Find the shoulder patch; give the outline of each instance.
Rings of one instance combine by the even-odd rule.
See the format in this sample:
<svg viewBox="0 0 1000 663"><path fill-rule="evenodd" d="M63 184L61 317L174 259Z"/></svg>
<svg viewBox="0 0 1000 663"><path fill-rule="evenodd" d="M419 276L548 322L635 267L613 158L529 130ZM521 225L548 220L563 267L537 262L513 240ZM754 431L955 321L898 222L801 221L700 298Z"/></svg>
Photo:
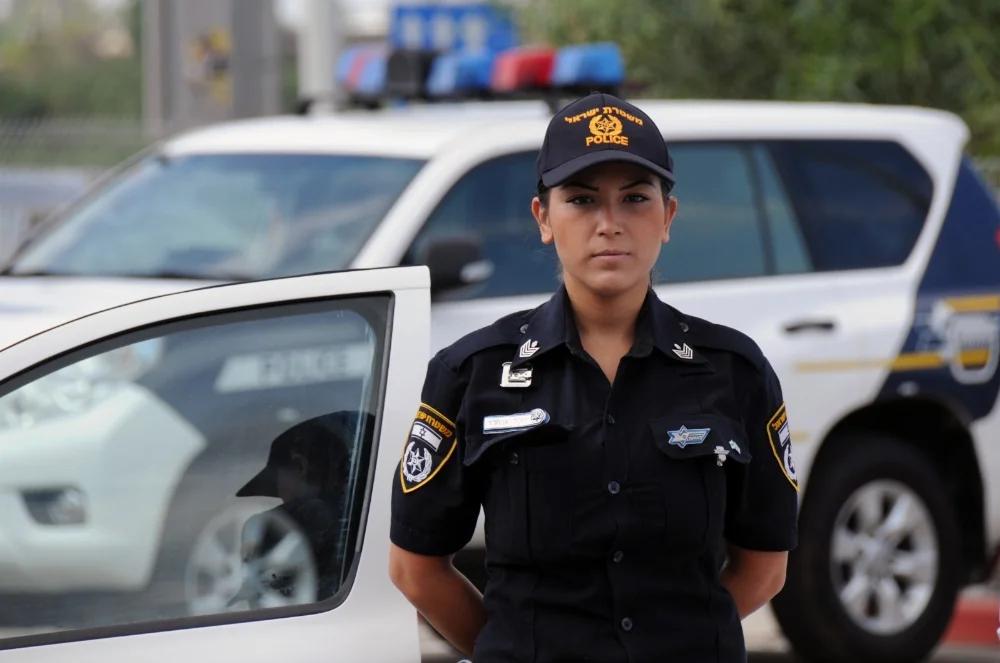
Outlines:
<svg viewBox="0 0 1000 663"><path fill-rule="evenodd" d="M791 436L785 403L782 403L770 418L767 424L767 434L773 453L783 473L797 492L799 487L792 452Z"/></svg>
<svg viewBox="0 0 1000 663"><path fill-rule="evenodd" d="M504 316L488 326L472 331L438 352L437 357L450 369L456 372L460 370L462 364L470 357L489 348L505 345L515 346L521 343L520 327L526 322L532 311L526 310Z"/></svg>
<svg viewBox="0 0 1000 663"><path fill-rule="evenodd" d="M419 407L406 442L400 464L400 480L404 494L416 490L431 481L452 456L457 446L456 426L451 420L429 405L421 403Z"/></svg>

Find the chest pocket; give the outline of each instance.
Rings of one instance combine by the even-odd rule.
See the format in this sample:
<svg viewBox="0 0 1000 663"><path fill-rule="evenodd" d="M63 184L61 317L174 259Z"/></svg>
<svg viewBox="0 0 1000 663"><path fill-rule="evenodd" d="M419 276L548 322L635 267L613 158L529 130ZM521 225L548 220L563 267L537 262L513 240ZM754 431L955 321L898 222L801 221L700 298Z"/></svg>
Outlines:
<svg viewBox="0 0 1000 663"><path fill-rule="evenodd" d="M741 486L751 457L745 432L739 422L724 415L699 413L695 414L678 414L651 420L649 425L652 436L655 478L653 489L665 503L665 531L670 553L684 554L703 550L708 545L716 545L723 535L727 499L728 477L737 477L732 486Z"/></svg>
<svg viewBox="0 0 1000 663"><path fill-rule="evenodd" d="M494 559L512 561L541 560L548 556L559 556L571 549L573 537L573 489L571 485L578 475L573 471L576 456L572 438L573 427L552 422L547 422L534 427L496 434L477 432L466 436L468 450L464 463L480 468L480 473L488 482L484 504L487 553Z"/></svg>

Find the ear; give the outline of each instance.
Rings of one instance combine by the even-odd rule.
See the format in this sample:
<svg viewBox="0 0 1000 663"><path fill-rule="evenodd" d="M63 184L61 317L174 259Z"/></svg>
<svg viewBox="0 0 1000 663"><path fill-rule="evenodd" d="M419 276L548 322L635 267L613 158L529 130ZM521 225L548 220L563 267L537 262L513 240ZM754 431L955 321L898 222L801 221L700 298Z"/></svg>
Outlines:
<svg viewBox="0 0 1000 663"><path fill-rule="evenodd" d="M669 234L670 228L675 217L678 207L678 202L676 198L669 195L665 209L664 224L663 228L662 243L667 243L670 238Z"/></svg>
<svg viewBox="0 0 1000 663"><path fill-rule="evenodd" d="M549 213L548 208L542 205L537 195L532 201L532 213L535 218L539 228L542 244L550 244L553 240L553 236L549 219Z"/></svg>

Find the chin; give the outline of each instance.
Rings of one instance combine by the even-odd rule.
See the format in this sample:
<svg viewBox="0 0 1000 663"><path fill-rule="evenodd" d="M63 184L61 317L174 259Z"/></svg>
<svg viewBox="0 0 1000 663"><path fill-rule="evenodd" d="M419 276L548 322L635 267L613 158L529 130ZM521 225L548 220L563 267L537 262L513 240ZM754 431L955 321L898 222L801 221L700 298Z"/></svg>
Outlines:
<svg viewBox="0 0 1000 663"><path fill-rule="evenodd" d="M581 281L590 291L601 297L612 298L634 289L640 281L645 286L648 282L648 276L644 275L638 277L633 274L626 274L619 272L609 271L589 275Z"/></svg>

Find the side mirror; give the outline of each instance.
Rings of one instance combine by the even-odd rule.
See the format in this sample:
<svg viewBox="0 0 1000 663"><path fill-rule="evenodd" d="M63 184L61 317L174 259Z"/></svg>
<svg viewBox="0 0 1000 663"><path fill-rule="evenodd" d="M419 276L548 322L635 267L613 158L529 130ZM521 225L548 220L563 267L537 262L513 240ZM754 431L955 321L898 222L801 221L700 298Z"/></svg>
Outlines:
<svg viewBox="0 0 1000 663"><path fill-rule="evenodd" d="M428 240L421 249L418 256L418 264L425 264L430 270L432 290L438 292L466 287L487 281L494 272L494 265L485 258L481 243L477 238L468 236L454 237L435 238Z"/></svg>

